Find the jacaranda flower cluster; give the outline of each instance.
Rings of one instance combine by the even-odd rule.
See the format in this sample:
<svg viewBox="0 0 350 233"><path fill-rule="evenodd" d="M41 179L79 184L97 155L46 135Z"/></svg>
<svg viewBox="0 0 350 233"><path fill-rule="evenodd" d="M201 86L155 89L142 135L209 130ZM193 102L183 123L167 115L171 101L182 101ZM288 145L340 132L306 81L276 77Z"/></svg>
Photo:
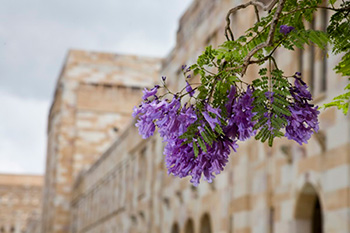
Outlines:
<svg viewBox="0 0 350 233"><path fill-rule="evenodd" d="M290 113L291 111L291 116L287 116L288 124L286 127L286 131L285 136L289 139L294 140L300 144L305 143L311 138L313 131L318 132L319 126L318 118L319 111L317 110L319 106L315 106L309 103L312 99L311 93L307 89L307 84L300 79L302 78L295 78L294 87L290 89L291 94L294 98L295 102L289 107Z"/></svg>
<svg viewBox="0 0 350 233"><path fill-rule="evenodd" d="M306 84L301 80L299 72L294 76L295 80L294 85L290 84L288 95L292 101L288 102L289 115L278 115L271 106L280 99L281 95L272 91L267 91L262 94L266 102L262 102L264 123L259 125L256 117L258 113L254 105L256 98L259 98L259 90L250 85L243 89L234 84L228 87L221 104L216 104L208 98L203 100L191 101L191 99L196 99L197 92L186 78L186 85L183 89L184 93L172 93L165 85L166 78L162 77L164 87L156 86L151 89L144 89L143 102L139 106L134 108L133 115L137 120L136 126L144 139L153 135L157 127L165 145L164 152L168 173L181 178L191 176L191 182L197 186L202 178L210 183L215 176L223 171L228 161L231 150L236 151L238 147L237 141L244 141L254 136L267 125L266 132L273 136L275 128L275 121L277 117L285 118L285 136L301 144L307 142L313 132L318 130L317 108L310 104L311 96ZM189 69L184 65L182 69L186 77ZM168 92L165 94L159 94L161 87Z"/></svg>

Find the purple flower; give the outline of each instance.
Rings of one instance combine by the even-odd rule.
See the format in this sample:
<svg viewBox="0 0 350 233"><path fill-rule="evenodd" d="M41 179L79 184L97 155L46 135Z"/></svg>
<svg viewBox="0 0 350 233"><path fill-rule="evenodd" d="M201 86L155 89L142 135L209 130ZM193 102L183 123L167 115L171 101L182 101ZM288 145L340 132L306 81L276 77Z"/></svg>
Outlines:
<svg viewBox="0 0 350 233"><path fill-rule="evenodd" d="M228 157L231 151L231 147L235 152L238 147L237 143L226 137L220 140L214 142L212 146L208 149L207 153L200 153L197 158L193 162L194 164L190 173L192 177L191 181L196 187L200 182L200 178L201 180L202 175L207 182L211 183L216 174L220 174L224 169L228 161Z"/></svg>
<svg viewBox="0 0 350 233"><path fill-rule="evenodd" d="M156 124L159 129L158 131L163 139L163 141L170 141L186 132L187 127L192 124L197 120L197 116L194 110L193 106L186 108L186 106L183 107L179 113L179 111L181 104L179 99L175 98L166 106L166 111L164 111L162 115L156 123Z"/></svg>
<svg viewBox="0 0 350 233"><path fill-rule="evenodd" d="M184 143L184 139L177 138L169 142L165 147L164 154L166 155L165 159L169 174L172 174L181 178L188 176L192 176L191 182L196 186L200 183L200 180L203 175L205 181L211 182L215 175L221 173L228 161L228 157L231 151L231 147L235 151L238 146L235 141L230 140L231 139L226 138L214 142L212 146L206 145L209 150L205 153L201 150L196 158L193 151L192 143Z"/></svg>
<svg viewBox="0 0 350 233"><path fill-rule="evenodd" d="M319 128L318 115L319 114L318 107L308 103L308 101L312 99L311 93L307 90L307 84L300 79L302 78L296 78L295 80L294 87L290 87L290 92L293 97L295 101L289 108L292 116L286 116L287 122L286 131L285 135L289 140L294 140L300 144L305 143L309 140L314 131L317 132Z"/></svg>
<svg viewBox="0 0 350 233"><path fill-rule="evenodd" d="M291 32L291 31L295 29L294 27L286 25L281 25L280 28L280 33L284 34L285 35L286 35Z"/></svg>
<svg viewBox="0 0 350 233"><path fill-rule="evenodd" d="M166 76L162 76L162 81L165 82L166 80Z"/></svg>
<svg viewBox="0 0 350 233"><path fill-rule="evenodd" d="M307 144L307 142L311 137L313 131L317 132L319 128L318 115L320 113L317 106L313 107L313 105L309 104L299 104L297 103L290 106L289 109L291 113L291 116L287 116L286 118L288 122L285 135L288 139L297 141L301 145L303 143Z"/></svg>
<svg viewBox="0 0 350 233"><path fill-rule="evenodd" d="M155 126L157 126L162 137L165 137L162 134L164 130L171 130L171 127L178 127L172 125L172 121L177 118L176 114L181 106L180 102L175 96L170 103L166 100L159 101L158 99L154 99L153 101L149 102L143 102L138 108L134 106L133 117L138 118L135 126L138 127L140 135L145 139L153 135L155 130Z"/></svg>
<svg viewBox="0 0 350 233"><path fill-rule="evenodd" d="M295 75L300 76L301 76L301 72L296 72Z"/></svg>
<svg viewBox="0 0 350 233"><path fill-rule="evenodd" d="M224 130L227 136L233 138L237 138L242 141L247 139L254 135L257 132L253 128L256 122L251 119L256 114L252 112L253 106L254 97L252 96L253 92L252 88L248 87L246 92L242 95L236 99L232 99L230 95L233 96L236 90L231 88L231 90L229 95L229 101L227 102L231 104L226 104L226 108L228 113L228 123Z"/></svg>
<svg viewBox="0 0 350 233"><path fill-rule="evenodd" d="M227 97L228 99L225 105L226 110L228 115L230 116L232 113L232 108L233 104L236 99L236 88L233 84L230 89L229 93Z"/></svg>
<svg viewBox="0 0 350 233"><path fill-rule="evenodd" d="M154 122L159 116L159 112L156 110L158 105L161 103L156 99L149 103L144 103L144 102L138 107L140 108L134 107L133 113L133 117L138 117L137 123L135 125L139 130L140 135L145 139L153 135L153 134L155 130L155 126Z"/></svg>
<svg viewBox="0 0 350 233"><path fill-rule="evenodd" d="M186 69L187 65L182 65L181 69L184 70Z"/></svg>
<svg viewBox="0 0 350 233"><path fill-rule="evenodd" d="M216 125L221 123L219 119L221 118L220 112L219 109L211 107L209 104L207 104L206 109L206 111L203 111L202 114L204 118L207 122L212 130L214 130L216 126Z"/></svg>
<svg viewBox="0 0 350 233"><path fill-rule="evenodd" d="M181 110L177 116L176 113L177 106L169 112L172 112L159 121L157 125L159 128L160 135L163 137L163 141L167 142L167 143L164 149L165 159L169 174L172 174L181 178L182 177L188 176L194 165L195 158L193 150L191 143L184 143L185 139L180 138L181 135L186 132L187 128L197 120L197 116L192 105L188 107L184 106ZM174 106L178 105L176 103Z"/></svg>
<svg viewBox="0 0 350 233"><path fill-rule="evenodd" d="M191 182L196 186L198 185L202 176L207 182L212 182L212 179L223 170L228 161L228 157L231 151L231 147L235 151L238 146L236 142L224 136L220 140L214 141L210 147L206 142L207 152L202 151L200 147L198 157L195 156L193 149L193 144L185 141L186 140L179 137L184 134L189 126L198 120L195 108L191 105L187 107L186 105L179 111L175 111L178 107L171 108L165 116L161 117L156 123L160 134L167 143L164 150L166 164L169 174L172 174L181 178L188 176L192 177ZM216 118L220 117L220 110L207 105L205 113L209 118L210 123L212 120L215 124L219 124L221 122ZM198 126L199 130L198 135L205 129L201 126L206 124L206 119L202 119ZM197 143L197 139L193 139L193 143ZM173 105L177 107L177 103ZM210 115L216 116L214 118ZM217 125L213 125L214 128Z"/></svg>
<svg viewBox="0 0 350 233"><path fill-rule="evenodd" d="M146 87L143 91L143 95L144 94L142 98L144 99L142 100L148 100L146 99L152 96L155 96L158 90L159 86L160 85L156 85L155 87L150 90L149 91Z"/></svg>
<svg viewBox="0 0 350 233"><path fill-rule="evenodd" d="M308 87L304 81L303 82L301 78L295 78L294 87L291 88L290 91L291 94L296 101L299 101L312 100L312 96L310 92L307 89Z"/></svg>
<svg viewBox="0 0 350 233"><path fill-rule="evenodd" d="M192 88L191 85L187 82L185 83L187 83L186 87L186 91L188 92L191 97L193 96L195 92Z"/></svg>

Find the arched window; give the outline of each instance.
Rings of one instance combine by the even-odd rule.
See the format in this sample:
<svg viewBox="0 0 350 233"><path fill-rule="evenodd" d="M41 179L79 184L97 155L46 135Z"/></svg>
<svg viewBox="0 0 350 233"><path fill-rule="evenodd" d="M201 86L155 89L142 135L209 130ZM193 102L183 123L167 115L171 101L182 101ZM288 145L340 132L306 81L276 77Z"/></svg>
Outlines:
<svg viewBox="0 0 350 233"><path fill-rule="evenodd" d="M194 220L191 219L187 220L187 221L185 225L185 233L193 233L195 232L194 230L194 226L193 221Z"/></svg>
<svg viewBox="0 0 350 233"><path fill-rule="evenodd" d="M320 199L315 189L312 185L308 183L303 188L297 200L295 212L294 216L296 221L295 226L295 232L316 233L323 233L323 220L322 207Z"/></svg>
<svg viewBox="0 0 350 233"><path fill-rule="evenodd" d="M131 233L137 233L138 231L138 224L137 217L134 215L133 214L130 218L130 224L131 222L130 226L129 231Z"/></svg>
<svg viewBox="0 0 350 233"><path fill-rule="evenodd" d="M180 233L179 227L177 223L174 223L171 229L171 233Z"/></svg>
<svg viewBox="0 0 350 233"><path fill-rule="evenodd" d="M323 231L322 222L322 211L320 202L319 198L317 198L314 205L312 219L312 233L322 233Z"/></svg>
<svg viewBox="0 0 350 233"><path fill-rule="evenodd" d="M200 222L200 233L211 233L212 231L211 226L211 222L209 214L208 215L207 213L203 215Z"/></svg>

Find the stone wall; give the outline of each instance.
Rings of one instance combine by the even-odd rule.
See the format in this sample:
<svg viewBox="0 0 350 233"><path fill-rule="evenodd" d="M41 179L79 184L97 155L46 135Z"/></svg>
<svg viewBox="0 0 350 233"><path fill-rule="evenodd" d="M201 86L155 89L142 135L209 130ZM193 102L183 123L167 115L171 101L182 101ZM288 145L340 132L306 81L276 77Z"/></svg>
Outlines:
<svg viewBox="0 0 350 233"><path fill-rule="evenodd" d="M43 176L27 175L22 175L0 174L0 233L22 233L27 228L27 224L30 219L35 220L39 218L41 211L41 204L43 180Z"/></svg>

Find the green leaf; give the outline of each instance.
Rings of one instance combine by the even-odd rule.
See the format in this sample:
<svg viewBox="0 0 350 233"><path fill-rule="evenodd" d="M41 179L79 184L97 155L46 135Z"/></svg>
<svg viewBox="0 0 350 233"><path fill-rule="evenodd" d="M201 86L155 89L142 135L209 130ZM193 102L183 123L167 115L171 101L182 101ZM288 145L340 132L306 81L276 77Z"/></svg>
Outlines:
<svg viewBox="0 0 350 233"><path fill-rule="evenodd" d="M269 130L266 130L266 131L263 135L261 139L262 142L264 142L270 137L271 133Z"/></svg>
<svg viewBox="0 0 350 233"><path fill-rule="evenodd" d="M268 133L268 131L269 131L267 126L265 126L265 127L261 129L255 137L256 140L260 140L264 135Z"/></svg>
<svg viewBox="0 0 350 233"><path fill-rule="evenodd" d="M219 126L221 125L216 124L215 128L214 128L217 133L221 135L224 135L224 133L221 127Z"/></svg>
<svg viewBox="0 0 350 233"><path fill-rule="evenodd" d="M203 131L200 133L205 142L209 144L211 146L213 142L213 140L210 136L210 135L207 134L206 131Z"/></svg>
<svg viewBox="0 0 350 233"><path fill-rule="evenodd" d="M194 140L192 143L193 147L193 149L196 159L198 157L199 151L197 144Z"/></svg>
<svg viewBox="0 0 350 233"><path fill-rule="evenodd" d="M280 106L279 106L275 103L271 105L273 106L272 107L274 111L280 114L286 115L287 116L291 116L291 115L290 111Z"/></svg>
<svg viewBox="0 0 350 233"><path fill-rule="evenodd" d="M329 0L329 2L331 5L335 5L333 4L337 1L335 0Z"/></svg>
<svg viewBox="0 0 350 233"><path fill-rule="evenodd" d="M271 148L273 146L273 142L274 138L272 134L269 136L268 144Z"/></svg>
<svg viewBox="0 0 350 233"><path fill-rule="evenodd" d="M267 68L261 68L259 71L259 75L262 76L266 75L267 73ZM257 78L257 80L258 80L258 79ZM254 79L254 81L255 81L255 80Z"/></svg>
<svg viewBox="0 0 350 233"><path fill-rule="evenodd" d="M258 129L265 124L268 120L268 118L266 117L262 117L259 122L254 125L254 129Z"/></svg>
<svg viewBox="0 0 350 233"><path fill-rule="evenodd" d="M211 127L210 129L206 124L204 127L206 131L207 134L211 136L210 137L214 142L216 138L216 136L212 130L211 131Z"/></svg>
<svg viewBox="0 0 350 233"><path fill-rule="evenodd" d="M202 151L207 152L207 149L205 144L201 138L199 137L197 138L198 142L199 145L202 150Z"/></svg>

